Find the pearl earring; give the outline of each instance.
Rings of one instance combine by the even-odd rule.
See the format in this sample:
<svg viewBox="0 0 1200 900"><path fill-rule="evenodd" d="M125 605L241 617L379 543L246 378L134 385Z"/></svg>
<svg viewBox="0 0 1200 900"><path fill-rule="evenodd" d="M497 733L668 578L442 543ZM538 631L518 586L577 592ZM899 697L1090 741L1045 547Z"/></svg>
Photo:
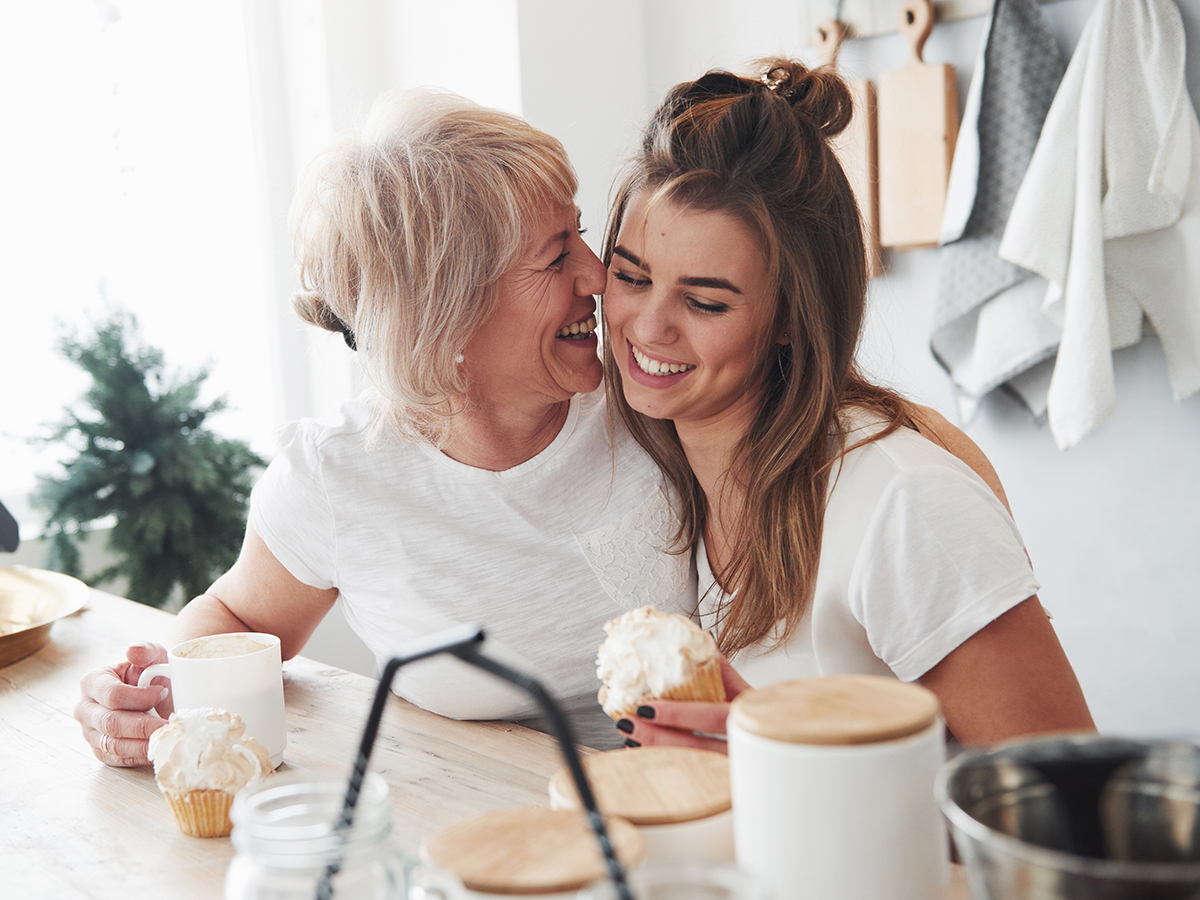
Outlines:
<svg viewBox="0 0 1200 900"><path fill-rule="evenodd" d="M453 361L457 364L460 364L464 362L464 356L461 352L456 354Z"/></svg>

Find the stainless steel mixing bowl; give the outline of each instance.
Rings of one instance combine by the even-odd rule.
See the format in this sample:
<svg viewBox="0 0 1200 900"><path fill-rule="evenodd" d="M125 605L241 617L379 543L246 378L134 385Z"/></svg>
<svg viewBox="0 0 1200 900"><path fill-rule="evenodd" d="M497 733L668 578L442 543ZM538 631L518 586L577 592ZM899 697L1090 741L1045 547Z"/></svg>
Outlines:
<svg viewBox="0 0 1200 900"><path fill-rule="evenodd" d="M935 786L938 803L950 823L974 900L1200 900L1200 746L1184 741L1127 739L1094 735L1074 735L1013 742L989 750L964 752L943 766Z"/></svg>

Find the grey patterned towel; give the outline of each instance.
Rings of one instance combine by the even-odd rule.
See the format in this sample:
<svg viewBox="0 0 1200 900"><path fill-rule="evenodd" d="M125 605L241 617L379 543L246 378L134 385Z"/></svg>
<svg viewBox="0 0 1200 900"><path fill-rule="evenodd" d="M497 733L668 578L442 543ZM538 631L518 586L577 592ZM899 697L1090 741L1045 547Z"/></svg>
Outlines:
<svg viewBox="0 0 1200 900"><path fill-rule="evenodd" d="M1045 414L1045 393L1061 330L1040 312L1046 282L1023 268L1000 258L997 252L1009 214L1065 68L1063 57L1049 32L1036 0L996 0L972 82L951 175L938 290L934 311L931 350L954 381L961 419L969 422L983 396L1000 385L1011 389L1039 418Z"/></svg>

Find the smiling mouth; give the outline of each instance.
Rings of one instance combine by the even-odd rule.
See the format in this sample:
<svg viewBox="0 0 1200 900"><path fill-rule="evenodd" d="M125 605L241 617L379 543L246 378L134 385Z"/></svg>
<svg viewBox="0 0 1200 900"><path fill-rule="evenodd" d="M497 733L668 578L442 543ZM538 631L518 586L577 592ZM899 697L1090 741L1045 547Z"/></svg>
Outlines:
<svg viewBox="0 0 1200 900"><path fill-rule="evenodd" d="M657 376L665 376L678 374L694 369L695 365L667 363L654 359L641 352L638 348L630 344L633 356L639 368L647 374Z"/></svg>
<svg viewBox="0 0 1200 900"><path fill-rule="evenodd" d="M556 338L563 338L569 340L582 340L591 336L594 332L597 326L597 320L594 315L584 321L574 323L559 330L556 334Z"/></svg>

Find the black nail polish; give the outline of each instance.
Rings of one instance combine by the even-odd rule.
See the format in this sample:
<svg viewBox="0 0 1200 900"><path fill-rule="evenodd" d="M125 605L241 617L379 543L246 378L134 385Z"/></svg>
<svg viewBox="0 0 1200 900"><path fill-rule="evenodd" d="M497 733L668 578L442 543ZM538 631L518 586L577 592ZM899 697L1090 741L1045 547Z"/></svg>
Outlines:
<svg viewBox="0 0 1200 900"><path fill-rule="evenodd" d="M627 738L624 742L624 746L627 748L636 748L641 747L641 744L631 738Z"/></svg>
<svg viewBox="0 0 1200 900"><path fill-rule="evenodd" d="M654 708L642 705L638 707L636 711L637 716L644 719L654 719L656 714Z"/></svg>
<svg viewBox="0 0 1200 900"><path fill-rule="evenodd" d="M623 718L617 721L616 726L617 729L622 732L628 734L632 733L634 727L634 723L628 719Z"/></svg>

